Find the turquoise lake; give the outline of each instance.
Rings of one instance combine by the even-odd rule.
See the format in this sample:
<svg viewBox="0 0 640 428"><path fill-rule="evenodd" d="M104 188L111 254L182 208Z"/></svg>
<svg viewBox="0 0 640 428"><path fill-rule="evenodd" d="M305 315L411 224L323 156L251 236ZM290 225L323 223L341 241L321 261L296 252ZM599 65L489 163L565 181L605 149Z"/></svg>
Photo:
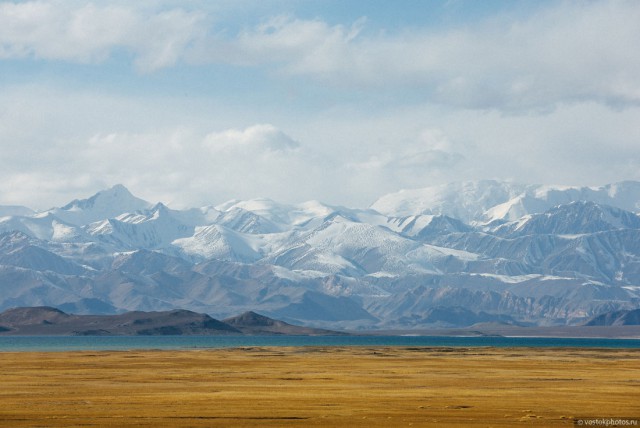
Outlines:
<svg viewBox="0 0 640 428"><path fill-rule="evenodd" d="M166 350L259 347L348 346L363 346L378 347L391 346L414 347L520 347L543 348L563 347L584 348L640 348L640 339L563 338L499 337L453 337L431 336L368 336L361 336L94 336L12 336L0 337L0 352L17 351L62 351L85 350L119 350L162 349Z"/></svg>

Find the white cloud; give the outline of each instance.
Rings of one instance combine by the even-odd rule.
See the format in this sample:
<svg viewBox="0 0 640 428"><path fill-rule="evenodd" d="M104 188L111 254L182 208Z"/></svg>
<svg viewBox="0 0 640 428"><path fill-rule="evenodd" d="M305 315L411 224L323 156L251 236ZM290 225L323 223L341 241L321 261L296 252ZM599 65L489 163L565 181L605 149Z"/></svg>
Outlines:
<svg viewBox="0 0 640 428"><path fill-rule="evenodd" d="M253 58L271 62L282 63L286 71L293 74L308 74L319 76L336 73L341 74L349 64L345 59L352 55L351 43L356 39L364 24L363 19L357 21L349 27L341 25L330 26L325 22L318 20L303 20L286 17L278 17L258 26L254 31L241 33L237 43L241 50Z"/></svg>
<svg viewBox="0 0 640 428"><path fill-rule="evenodd" d="M376 153L363 162L358 162L350 164L355 170L366 171L370 174L374 173L386 176L396 176L393 182L397 183L402 176L402 187L419 185L415 180L421 181L437 172L447 171L452 169L460 162L465 159L464 155L456 151L453 144L441 129L425 129L412 141L407 144L395 147L391 150Z"/></svg>
<svg viewBox="0 0 640 428"><path fill-rule="evenodd" d="M255 154L266 151L273 152L284 152L298 148L301 145L279 129L269 124L261 124L251 126L243 130L232 129L221 132L215 132L208 134L205 138L204 145L214 153L227 152L236 152L248 154Z"/></svg>
<svg viewBox="0 0 640 428"><path fill-rule="evenodd" d="M191 13L178 9L151 12L124 6L99 3L85 3L57 1L32 1L21 3L0 3L0 58L30 58L60 60L84 63L98 63L106 60L120 48L135 55L135 65L142 71L151 71L175 64L195 40L203 36L203 14Z"/></svg>
<svg viewBox="0 0 640 428"><path fill-rule="evenodd" d="M546 110L558 103L592 101L616 105L640 104L640 56L632 55L640 38L640 3L632 1L608 2L558 2L525 19L514 21L506 17L459 28L446 28L435 31L419 29L393 34L384 32L374 35L362 33L365 21L357 21L352 26L330 25L323 21L279 17L240 34L237 38L210 44L207 60L247 65L269 65L288 75L308 76L319 81L347 87L392 88L413 87L424 93L426 100L473 108L493 108L511 110Z"/></svg>

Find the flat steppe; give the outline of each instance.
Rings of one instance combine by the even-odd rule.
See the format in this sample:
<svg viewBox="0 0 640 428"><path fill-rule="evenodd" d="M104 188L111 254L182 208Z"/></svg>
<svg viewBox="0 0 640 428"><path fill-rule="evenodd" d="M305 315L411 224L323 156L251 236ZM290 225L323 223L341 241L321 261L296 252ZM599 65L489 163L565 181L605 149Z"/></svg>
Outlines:
<svg viewBox="0 0 640 428"><path fill-rule="evenodd" d="M394 427L408 426L574 426L573 417L640 417L640 351L634 350L597 349L473 348L360 348L303 348L251 348L183 351L15 352L0 353L0 426L168 426L172 427L227 426L231 427L254 426L275 427L302 426Z"/></svg>

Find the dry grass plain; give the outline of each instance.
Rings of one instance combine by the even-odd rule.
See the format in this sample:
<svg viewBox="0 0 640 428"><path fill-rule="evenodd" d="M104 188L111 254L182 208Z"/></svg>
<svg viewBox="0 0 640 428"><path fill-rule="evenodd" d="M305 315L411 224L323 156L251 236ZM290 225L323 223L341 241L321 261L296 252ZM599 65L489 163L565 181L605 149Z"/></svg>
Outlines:
<svg viewBox="0 0 640 428"><path fill-rule="evenodd" d="M255 426L275 427L302 426L394 427L403 426L573 426L573 417L640 417L640 359L638 350L483 348L253 348L185 351L47 352L0 353L0 426L166 426L173 427L228 426L232 427Z"/></svg>

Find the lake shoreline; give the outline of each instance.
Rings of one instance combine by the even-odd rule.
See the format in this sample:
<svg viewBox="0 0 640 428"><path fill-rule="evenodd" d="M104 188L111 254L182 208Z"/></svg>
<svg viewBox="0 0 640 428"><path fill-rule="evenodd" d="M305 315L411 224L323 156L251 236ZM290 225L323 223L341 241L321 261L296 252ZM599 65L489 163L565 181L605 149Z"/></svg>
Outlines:
<svg viewBox="0 0 640 428"><path fill-rule="evenodd" d="M471 337L476 336L528 337L549 338L596 338L619 339L640 339L640 325L608 326L547 326L541 327L537 326L527 327L498 325L494 326L487 326L481 325L462 328L450 328L416 329L412 330L404 329L397 329L377 330L365 332L349 332L355 334L392 336L396 335L450 336L454 337L467 336Z"/></svg>

